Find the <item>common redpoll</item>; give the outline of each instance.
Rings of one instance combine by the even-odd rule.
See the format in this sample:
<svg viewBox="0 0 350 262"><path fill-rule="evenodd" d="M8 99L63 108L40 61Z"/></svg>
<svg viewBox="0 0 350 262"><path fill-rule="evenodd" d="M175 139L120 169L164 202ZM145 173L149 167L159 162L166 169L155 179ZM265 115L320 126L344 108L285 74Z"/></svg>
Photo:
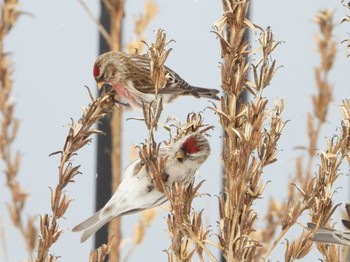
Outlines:
<svg viewBox="0 0 350 262"><path fill-rule="evenodd" d="M333 244L338 244L350 246L350 231L342 231L331 228L324 227L322 226L318 226L318 228L316 224L309 222L311 223L307 223L308 228L312 230L314 230L314 234L312 238L313 241L317 242Z"/></svg>
<svg viewBox="0 0 350 262"><path fill-rule="evenodd" d="M99 56L94 65L93 74L99 88L105 85L112 87L117 93L123 99L133 108L138 108L142 107L142 101L148 103L154 100L155 94L155 89L154 84L150 76L150 58L146 55L132 54L128 54L121 52L110 51ZM216 95L220 92L215 89L209 89L192 86L185 81L176 73L167 67L165 67L166 75L166 80L164 85L158 92L161 96L164 103L168 102L179 95L191 95L198 98L205 97L218 100L220 98Z"/></svg>
<svg viewBox="0 0 350 262"><path fill-rule="evenodd" d="M161 205L167 200L166 196L155 188L150 177L147 173L145 166L140 159L136 159L123 171L123 179L118 188L114 194L104 207L91 217L74 227L71 231L84 231L81 237L81 242L84 241L112 219L116 217L134 213L146 209ZM194 179L194 175L210 154L210 147L207 139L203 134L193 133L176 142L160 148L159 156L165 158L166 162L164 170L164 179L166 187L171 187L173 183L177 181L189 184Z"/></svg>

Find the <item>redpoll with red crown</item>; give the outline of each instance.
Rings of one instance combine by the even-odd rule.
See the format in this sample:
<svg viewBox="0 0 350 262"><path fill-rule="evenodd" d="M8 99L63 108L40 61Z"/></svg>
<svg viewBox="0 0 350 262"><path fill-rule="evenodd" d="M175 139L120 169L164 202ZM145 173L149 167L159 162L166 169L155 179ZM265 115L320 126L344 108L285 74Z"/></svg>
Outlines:
<svg viewBox="0 0 350 262"><path fill-rule="evenodd" d="M130 214L161 205L167 200L166 196L155 188L150 177L147 173L146 168L140 159L136 159L123 171L123 179L115 193L103 208L91 217L74 227L72 231L84 231L81 237L81 242L84 241L112 219L119 216ZM176 142L160 148L159 152L159 156L167 160L164 169L164 182L166 186L170 188L174 182L182 182L188 184L193 181L195 175L198 169L205 161L210 153L210 148L208 140L203 134L197 133L192 133Z"/></svg>
<svg viewBox="0 0 350 262"><path fill-rule="evenodd" d="M133 54L128 54L121 52L110 51L99 56L94 65L93 74L99 88L106 86L111 86L124 101L133 108L138 108L142 107L142 101L148 103L154 100L155 94L155 89L154 84L150 76L150 59L147 55ZM168 102L178 96L191 95L197 98L204 97L219 100L217 95L219 91L215 89L209 89L192 86L185 81L176 73L167 67L165 66L166 75L165 76L165 85L158 90L158 94L162 97L164 103Z"/></svg>

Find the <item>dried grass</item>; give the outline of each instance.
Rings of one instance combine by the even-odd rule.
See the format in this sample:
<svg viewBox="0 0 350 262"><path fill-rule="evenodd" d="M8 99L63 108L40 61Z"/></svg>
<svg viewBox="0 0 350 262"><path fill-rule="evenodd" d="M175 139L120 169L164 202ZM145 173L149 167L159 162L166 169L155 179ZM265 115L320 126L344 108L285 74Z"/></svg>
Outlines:
<svg viewBox="0 0 350 262"><path fill-rule="evenodd" d="M349 52L350 46L350 38L348 38L344 40L341 42L346 44L346 54L348 58L350 56ZM346 1L345 0L341 0L341 2L345 8L349 11L350 9L350 2L347 1L346 5L345 3ZM347 22L348 24L350 21L350 16L348 15L344 15L346 16L342 19L341 23Z"/></svg>
<svg viewBox="0 0 350 262"><path fill-rule="evenodd" d="M36 238L37 230L34 225L35 217L31 215L24 219L24 210L27 204L28 194L20 184L18 178L21 157L19 151L14 150L13 145L16 138L19 126L19 122L15 115L15 107L14 102L11 96L13 86L13 82L11 66L9 55L4 49L4 41L7 35L12 29L21 13L18 9L18 1L14 0L10 1L9 0L0 5L1 10L0 25L0 123L1 127L0 134L0 156L5 165L6 184L11 192L12 197L11 202L7 203L8 208L12 223L21 233L24 240L29 258L32 258L36 243ZM3 240L5 242L4 231L2 233Z"/></svg>
<svg viewBox="0 0 350 262"><path fill-rule="evenodd" d="M320 152L321 164L316 177L312 177L313 167L313 162L316 156L317 143L322 126L325 124L329 105L332 99L332 89L328 79L329 72L332 68L337 50L337 44L333 37L332 33L334 26L333 12L327 10L321 11L316 16L315 21L319 26L320 34L316 36L316 41L321 59L321 65L315 68L315 79L318 91L318 95L313 95L312 99L313 105L313 113L308 114L308 126L309 145L307 149L308 156L305 168L303 166L302 157L296 159L296 173L295 177L291 179L289 188L288 201L279 205L279 214L273 225L269 224L275 232L276 226L282 223L282 230L268 250L264 257L267 258L274 248L305 211L309 210L312 220L321 225L326 225L338 205L333 205L332 198L334 192L332 186L335 180L339 176L338 171L332 169L328 153L333 152L337 158L339 152L337 146L332 143L337 140L335 137L329 141L326 153ZM287 240L285 246L285 261L293 261L296 259L300 259L307 255L312 249L312 244L309 240L311 232L304 230L299 238L291 241ZM326 259L337 259L329 261L337 261L339 257L338 251L333 244L330 248L320 247L320 251ZM333 164L338 167L343 160L341 156L338 162L333 160Z"/></svg>
<svg viewBox="0 0 350 262"><path fill-rule="evenodd" d="M107 244L103 244L95 250L90 252L89 261L90 262L104 262L111 250L113 239L113 237L111 237L108 242Z"/></svg>
<svg viewBox="0 0 350 262"><path fill-rule="evenodd" d="M204 261L203 252L205 252L213 261L217 261L206 246L206 239L209 233L202 225L202 212L191 212L191 205L203 181L194 188L193 183L186 185L180 182L173 184L172 188L166 187L163 180L163 173L166 159L160 158L158 155L160 144L155 142L154 133L157 129L159 120L162 110L162 102L156 91L154 101L150 104L143 104L144 121L149 132L149 136L145 143L140 146L139 156L147 168L148 173L157 189L166 195L170 203L171 208L171 212L168 216L167 222L172 244L167 252L168 256L168 261L190 261L195 253L197 253L201 261ZM164 85L165 77L164 63L171 50L165 47L172 41L167 42L165 33L161 30L158 30L156 40L154 44L148 45L148 50L151 60L150 64L151 72L151 77L155 85L155 89L158 90ZM183 125L178 122L174 125L176 128L176 134L172 137L172 141L176 141L180 139L191 132L205 132L211 128L203 124L203 120L199 114L190 114L187 118L187 123ZM169 126L165 129L170 130Z"/></svg>
<svg viewBox="0 0 350 262"><path fill-rule="evenodd" d="M108 45L110 50L120 51L120 36L122 20L124 15L124 0L104 0L103 3L108 10L111 21L111 28L110 33L106 30L97 18L93 16L92 12L83 0L79 0L79 1L83 8L95 23L100 33L104 38ZM144 38L143 34L158 11L157 5L153 1L149 0L145 2L145 13L140 15L135 22L135 27L134 31L136 35L136 40L133 40L126 46L130 53L141 51L145 45L144 44ZM120 159L119 155L121 142L121 134L120 130L121 120L121 110L113 113L112 120L112 133L113 145L112 149L113 181L112 189L114 192L119 184L120 178ZM119 233L120 229L120 218L116 218L110 224L110 232L113 232L113 239L114 239L112 251L109 258L114 261L119 261L119 251L121 244L121 237ZM135 231L136 236L140 232L145 229L144 225L141 222ZM136 245L141 244L136 241L128 253L126 258L128 258L135 249ZM97 249L100 250L103 246Z"/></svg>
<svg viewBox="0 0 350 262"><path fill-rule="evenodd" d="M58 240L62 232L58 224L58 220L62 218L66 212L72 199L69 199L64 191L69 183L73 183L76 175L80 173L79 171L80 165L75 165L71 162L72 157L76 156L78 151L83 147L91 142L91 136L94 134L101 134L102 132L94 128L94 125L102 118L111 112L115 105L114 92L108 92L95 99L89 91L90 96L92 101L88 107L83 109L83 114L76 124L73 120L69 126L69 131L61 151L54 152L50 155L60 154L60 163L58 173L58 183L54 189L51 189L51 205L52 213L51 215L47 214L41 215L40 224L40 233L38 246L37 261L56 261L57 257L49 254L49 250L54 243Z"/></svg>
<svg viewBox="0 0 350 262"><path fill-rule="evenodd" d="M156 4L151 0L147 0L145 3L144 10L144 14L140 14L138 18L136 19L135 24L134 31L136 38L132 39L126 46L126 50L130 53L134 53L135 51L140 52L144 49L144 43L146 39L145 38L144 33L149 25L152 21L159 11L158 5Z"/></svg>
<svg viewBox="0 0 350 262"><path fill-rule="evenodd" d="M313 112L309 114L307 123L309 142L307 149L308 155L306 164L298 157L296 172L288 189L288 201L281 203L275 199L271 199L266 217L267 223L264 228L256 229L257 216L254 205L261 196L266 185L262 179L263 168L277 161L277 145L286 122L281 117L284 107L283 99L271 105L263 95L264 91L270 84L277 70L276 62L270 56L280 43L276 41L270 28L263 29L247 19L250 1L222 0L223 16L215 25L215 32L220 42L223 62L221 69L223 95L219 106L213 104L211 108L217 115L224 132L222 158L225 185L218 204L220 214L218 238L218 247L226 261L266 261L277 245L305 211L309 212L310 220L320 226L332 227L330 220L339 204L333 203L334 183L340 175L340 167L346 159L349 163L350 138L350 100L344 100L340 108L343 117L338 134L328 140L327 149L317 151L320 132L327 118L328 109L332 98L332 87L328 80L337 52L337 45L332 36L334 21L332 11L321 11L315 18L321 33L315 38L322 63L315 70L315 77L318 93L312 97ZM154 139L159 127L159 119L162 113L162 102L156 93L153 103L143 105L144 121L149 132L146 142L138 147L141 160L146 164L147 170L157 189L167 195L171 208L166 221L172 244L167 251L168 261L191 261L196 255L200 261L219 261L208 248L210 230L202 223L202 211L192 211L192 204L203 182L187 185L176 183L170 189L164 185L162 173L166 159L158 158L159 144ZM63 232L57 224L69 207L70 201L64 190L79 172L80 165L74 165L71 161L80 149L91 141L91 135L102 133L92 127L115 108L115 95L112 91L95 98L90 94L92 101L76 124L72 119L62 151L54 152L60 156L57 186L51 190L51 202L52 214L42 214L40 221L40 234L36 261L56 261L57 257L49 254L49 250ZM12 220L26 238L28 252L32 253L35 246L35 231L33 219L28 219L28 226L23 223L22 213L28 195L20 188L17 178L20 157L13 158L12 143L16 136L18 122L13 115L14 107L10 99L12 82L8 59L3 50L3 39L12 26L19 14L12 1L5 1L1 15L8 20L0 25L0 84L0 108L2 115L1 156L6 164L7 181L13 195L13 201L9 206ZM172 50L168 48L165 32L159 30L154 44L148 45L148 52L151 58L151 75L157 91L163 86L165 75L163 64ZM170 141L175 141L192 132L206 132L213 127L205 125L200 114L188 114L185 125L178 122L163 126L170 132ZM300 236L292 240L286 240L284 257L285 261L293 261L305 257L313 247L312 231L304 230ZM140 222L136 224L133 238L134 244L126 258L133 252L135 246L143 242L146 228L151 224L156 214L152 209L143 213ZM145 15L138 19L136 25L137 43L143 38L142 33L157 11L151 2L147 2ZM344 256L336 245L315 244L325 261L340 261ZM90 261L104 261L112 248L113 238L109 238L109 242L90 253ZM251 50L246 38L249 29L259 33L259 50ZM123 1L104 0L105 5L112 12L123 5ZM251 101L245 102L239 98L245 89L252 95ZM105 31L107 41L112 49L119 48ZM261 60L251 60L251 54L261 53ZM318 157L320 164L314 175L314 161ZM283 230L276 236L277 227L281 225ZM141 50L140 46L132 48L129 44L129 50ZM342 220L346 226L350 223L346 220ZM6 3L10 3L6 12ZM80 0L86 10L86 5ZM348 17L343 20L349 22Z"/></svg>
<svg viewBox="0 0 350 262"><path fill-rule="evenodd" d="M145 47L146 39L144 33L153 19L158 13L158 5L151 0L146 0L144 8L144 14L140 14L138 18L136 19L134 28L135 38L130 41L126 46L126 50L130 53L135 53L141 52ZM137 246L142 244L148 227L151 226L157 215L157 208L152 208L152 209L141 211L140 216L140 220L136 223L134 227L133 244L127 253L123 260L123 261L127 261L132 254L136 249ZM130 148L130 154L132 159L136 158L138 152L137 148L133 144Z"/></svg>
<svg viewBox="0 0 350 262"><path fill-rule="evenodd" d="M274 38L272 32L269 28L265 30L255 25L247 19L247 15L249 7L249 1L223 1L224 15L216 24L216 33L220 41L223 63L221 72L222 76L222 88L225 94L221 101L221 107L214 107L224 131L224 146L222 156L224 167L224 191L219 200L220 220L220 227L219 238L223 257L228 261L252 261L261 244L254 237L254 224L257 219L257 215L252 206L261 195L266 185L260 179L264 167L275 162L277 153L277 144L285 123L280 117L283 110L283 101L276 101L272 110L267 110L268 100L262 96L263 91L270 83L276 71L276 65L275 60L270 60L270 55L279 44ZM249 49L246 37L248 28L260 31L259 43L262 54L261 60L254 64L248 58L253 51ZM248 90L253 96L252 101L245 103L239 98L244 90ZM252 68L253 76L253 81L249 81L248 74L250 68Z"/></svg>

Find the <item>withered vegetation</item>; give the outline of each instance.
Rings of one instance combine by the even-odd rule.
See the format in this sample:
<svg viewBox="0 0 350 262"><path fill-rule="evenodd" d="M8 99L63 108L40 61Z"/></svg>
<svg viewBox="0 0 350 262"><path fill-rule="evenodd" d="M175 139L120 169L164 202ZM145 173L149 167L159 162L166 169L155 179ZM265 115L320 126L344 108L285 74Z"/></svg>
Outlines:
<svg viewBox="0 0 350 262"><path fill-rule="evenodd" d="M126 46L126 50L130 53L141 53L147 47L146 40L144 34L146 30L149 26L152 21L157 14L159 10L158 6L155 2L151 0L146 0L144 8L144 13L139 15L136 19L134 28L135 38L131 40ZM157 208L153 208L147 210L141 211L139 221L135 223L134 230L133 239L133 244L125 256L124 261L128 259L136 249L137 246L142 244L146 233L146 229L151 226L156 217L157 213ZM131 144L130 150L133 160L138 153L137 147ZM122 249L122 246L118 247Z"/></svg>
<svg viewBox="0 0 350 262"><path fill-rule="evenodd" d="M37 230L35 226L35 217L30 215L25 217L24 212L29 194L26 191L20 184L18 178L21 156L20 152L15 150L13 145L16 138L19 125L19 121L15 116L15 105L12 97L13 81L13 72L10 60L9 53L4 50L4 42L7 35L12 29L21 13L18 8L18 1L14 0L10 1L8 0L0 4L0 10L1 14L0 19L0 129L0 156L5 165L6 184L11 192L11 200L7 204L8 209L12 223L21 233L24 240L29 258L32 258L34 250L36 246L36 240ZM5 236L4 227L0 226L0 236L5 242Z"/></svg>
<svg viewBox="0 0 350 262"><path fill-rule="evenodd" d="M296 174L290 181L287 201L280 203L276 200L271 200L270 204L270 208L267 212L269 221L267 225L270 229L269 239L268 243L273 239L272 237L278 225L282 224L282 230L263 257L266 258L292 226L296 224L299 218L305 211L309 210L311 216L311 220L317 219L318 223L323 219L326 224L335 210L336 206L332 206L332 200L333 193L332 186L336 177L329 173L319 170L317 177L312 177L313 166L313 162L316 156L317 143L321 129L326 120L329 105L332 99L332 89L328 79L328 75L333 65L337 48L337 44L333 39L332 31L334 27L333 14L329 11L320 11L316 16L315 21L319 26L320 34L316 36L316 41L321 60L321 65L315 68L315 80L318 91L317 95L313 95L312 99L313 105L313 113L308 114L308 120L307 124L308 130L309 144L306 150L308 154L304 168L303 164L303 160L300 156L296 160ZM308 241L311 232L304 230L299 238L291 241L286 240L285 249L285 260L291 261L296 259L300 259L309 253L312 247L312 242ZM324 154L320 153L321 163L320 168L325 164L324 159Z"/></svg>
<svg viewBox="0 0 350 262"><path fill-rule="evenodd" d="M223 64L221 68L222 82L222 88L225 94L221 101L220 107L214 106L214 111L218 114L220 122L224 130L224 142L222 156L224 168L224 191L219 200L220 220L219 240L224 258L228 261L253 261L262 243L254 236L255 226L257 215L253 208L254 201L260 198L266 185L261 178L264 167L275 162L277 153L277 144L285 124L281 117L284 106L283 101L276 101L272 110L268 110L268 99L263 97L263 90L269 86L276 71L276 62L270 58L271 54L279 44L274 38L271 29L262 29L248 20L249 1L223 1L224 15L216 24L216 33L220 41ZM246 36L249 29L260 31L259 41L262 58L255 63L251 62L250 55L254 52L249 47ZM251 101L245 102L240 99L243 90L248 90L252 97ZM248 73L252 71L253 81L249 80Z"/></svg>
<svg viewBox="0 0 350 262"><path fill-rule="evenodd" d="M346 44L346 52L348 58L350 56L349 52L350 46L350 37L349 37L341 42ZM348 1L342 0L341 2L345 8L349 11L350 11L350 2ZM342 19L341 23L347 22L348 24L350 21L350 16L348 15L344 15L346 16Z"/></svg>
<svg viewBox="0 0 350 262"><path fill-rule="evenodd" d="M313 111L307 115L307 127L308 145L304 149L307 154L306 159L296 158L296 174L289 180L287 201L271 199L265 217L265 225L259 227L257 222L263 220L254 209L267 186L263 176L265 167L277 162L278 143L287 121L282 118L284 100L277 100L272 103L264 95L264 91L271 84L278 67L272 53L280 44L275 38L271 28L260 27L247 18L251 1L222 0L223 16L215 23L214 32L220 43L222 60L221 73L223 95L219 104L209 104L212 111L217 116L224 133L222 156L224 187L218 198L219 219L217 233L211 225L204 225L202 216L206 209L198 211L193 209L192 204L199 193L203 182L187 184L176 183L170 188L162 181L166 159L159 157L160 144L174 142L193 132L207 133L213 127L205 124L201 114L191 112L183 124L176 120L163 126L170 134L170 141L156 142L155 133L159 131L163 105L158 92L164 85L165 77L164 64L171 51L164 30L158 30L155 43L147 45L150 58L151 77L155 86L156 91L153 103L143 105L143 120L148 131L148 138L137 147L139 156L147 168L148 173L157 189L166 195L170 206L166 221L170 238L170 247L166 250L168 261L192 261L195 257L201 261L220 261L213 249L219 250L226 261L268 261L270 255L294 226L302 226L301 219L302 214L318 226L333 227L332 220L339 204L333 201L335 192L334 183L341 174L341 167L345 160L349 162L350 138L350 100L344 99L340 107L342 119L336 134L327 140L327 147L323 150L318 147L320 133L327 120L327 116L333 96L332 86L328 79L334 64L338 46L333 34L335 24L333 14L330 10L319 11L315 19L320 31L315 40L321 63L315 69L314 74L317 92L312 98ZM80 166L72 163L72 159L80 149L90 142L93 134L102 134L93 126L116 108L116 95L113 90L95 98L89 93L92 101L83 111L82 117L76 122L72 120L62 150L54 153L60 155L57 184L51 191L51 213L41 215L36 261L56 261L57 257L50 253L50 248L59 240L62 230L59 226L59 220L63 218L71 202L65 190L79 172ZM14 115L14 105L11 100L12 78L8 56L3 49L4 38L15 22L19 14L16 1L5 1L2 10L0 29L0 98L1 124L0 143L1 157L5 164L6 182L12 193L12 201L8 205L13 223L21 232L24 237L30 258L36 244L36 231L32 216L25 223L22 215L28 194L20 187L17 177L20 159L19 153L15 152L12 145L17 133L18 121ZM315 246L325 261L339 261L345 258L348 251L343 251L338 245L313 243L312 232L305 228L295 239L285 239L284 261L293 261L304 258ZM138 38L128 46L129 52L142 50L143 33L158 10L151 2L147 2L145 15L137 20L135 32ZM153 209L141 212L141 219L135 226L133 239L135 243L124 258L129 258L136 246L143 242L146 227L150 226L156 215ZM89 261L104 261L112 248L113 237L108 242L90 253ZM247 40L247 34L252 31L258 40L258 48L252 49ZM115 46L110 35L96 22L111 48ZM248 101L243 101L241 97L245 90L251 95ZM106 0L105 4L112 10L114 1ZM344 225L350 229L349 220L343 220ZM218 240L213 242L212 229ZM348 15L341 22L350 22ZM89 12L84 2L80 0L85 9ZM348 48L350 40L345 40ZM348 216L350 208L346 205ZM251 58L258 54L260 58Z"/></svg>
<svg viewBox="0 0 350 262"><path fill-rule="evenodd" d="M83 108L83 114L76 124L73 120L69 126L69 131L61 151L53 152L52 154L60 154L60 162L58 170L58 182L54 189L51 189L51 204L52 214L44 214L40 216L40 232L38 244L37 261L54 261L58 258L48 253L51 247L59 238L62 232L57 221L62 218L66 212L72 199L69 199L64 191L68 184L73 182L76 175L80 173L79 169L81 165L74 165L71 161L80 149L91 142L91 136L94 134L99 134L102 132L95 129L94 126L97 122L111 111L115 105L114 93L110 91L95 99L89 91L92 102L87 108Z"/></svg>
<svg viewBox="0 0 350 262"><path fill-rule="evenodd" d="M126 46L126 50L130 53L134 53L135 51L140 52L144 49L144 44L142 43L146 41L144 34L149 25L152 21L159 11L159 7L158 6L155 2L151 0L147 0L145 3L144 10L144 14L140 14L136 20L135 22L134 31L136 37L129 42Z"/></svg>
<svg viewBox="0 0 350 262"><path fill-rule="evenodd" d="M216 261L214 256L205 245L206 238L209 232L202 224L202 212L195 212L191 211L192 202L202 182L195 187L191 184L186 186L184 183L177 182L170 188L165 185L162 177L166 159L158 157L159 153L160 143L155 142L154 133L157 129L162 110L162 101L158 95L158 90L164 86L165 78L165 71L163 66L171 50L165 47L172 41L167 42L165 33L161 30L158 30L155 43L148 46L148 50L151 60L150 64L151 72L151 78L155 85L155 100L150 104L143 104L143 113L145 123L149 132L148 138L144 144L140 146L139 156L147 168L148 173L153 181L156 188L167 196L171 207L171 211L167 218L168 229L172 242L170 248L167 252L169 261L190 261L196 252L201 260L204 261L203 254L203 250L212 260ZM176 132L172 139L173 143L191 132L205 132L213 127L203 126L203 120L199 114L190 114L187 118L187 122L184 126L179 123L175 124Z"/></svg>

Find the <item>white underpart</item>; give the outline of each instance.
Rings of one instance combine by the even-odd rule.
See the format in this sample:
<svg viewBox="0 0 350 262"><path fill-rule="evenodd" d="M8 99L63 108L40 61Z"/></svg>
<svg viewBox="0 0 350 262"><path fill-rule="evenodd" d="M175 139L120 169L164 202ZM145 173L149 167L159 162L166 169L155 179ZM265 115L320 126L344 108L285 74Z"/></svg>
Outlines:
<svg viewBox="0 0 350 262"><path fill-rule="evenodd" d="M75 227L72 231L84 231L81 238L82 243L84 241L114 217L127 213L131 213L157 206L165 202L168 199L152 185L151 179L147 173L145 166L141 166L141 160L137 159L128 166L126 168L123 173L123 178L117 190L105 206L98 212L94 215ZM174 156L178 153L185 138L184 138L169 146L162 147L159 152L159 157L166 157L166 162L164 172L167 177L166 186L171 187L174 181L184 182L184 184L188 184L193 180L197 170L206 158L201 161L194 161L189 159L185 159L181 162ZM199 153L207 153L209 156L209 151L207 152L192 153L193 156Z"/></svg>

